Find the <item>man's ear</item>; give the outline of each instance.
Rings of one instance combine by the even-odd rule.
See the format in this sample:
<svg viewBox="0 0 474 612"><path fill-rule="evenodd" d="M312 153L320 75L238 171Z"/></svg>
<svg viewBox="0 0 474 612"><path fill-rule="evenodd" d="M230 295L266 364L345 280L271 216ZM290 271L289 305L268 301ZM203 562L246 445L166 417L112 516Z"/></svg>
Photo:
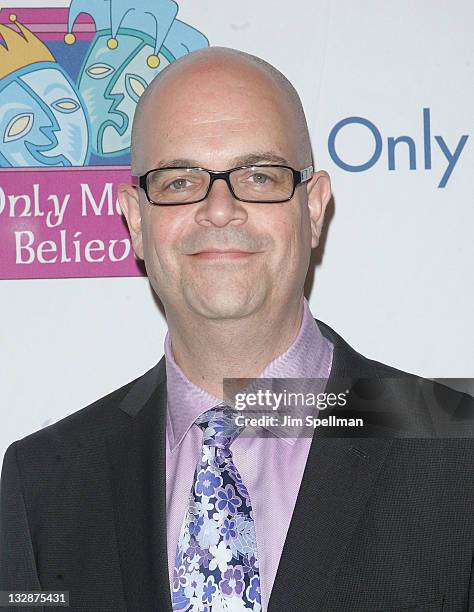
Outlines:
<svg viewBox="0 0 474 612"><path fill-rule="evenodd" d="M144 260L143 249L143 242L141 218L139 199L139 191L135 186L128 184L119 184L118 189L118 200L122 211L126 219L134 251L138 259Z"/></svg>
<svg viewBox="0 0 474 612"><path fill-rule="evenodd" d="M308 183L307 192L308 190L308 204L311 222L312 248L318 247L321 232L323 227L325 211L328 204L331 198L331 184L329 175L326 171L322 170L314 173L311 179Z"/></svg>

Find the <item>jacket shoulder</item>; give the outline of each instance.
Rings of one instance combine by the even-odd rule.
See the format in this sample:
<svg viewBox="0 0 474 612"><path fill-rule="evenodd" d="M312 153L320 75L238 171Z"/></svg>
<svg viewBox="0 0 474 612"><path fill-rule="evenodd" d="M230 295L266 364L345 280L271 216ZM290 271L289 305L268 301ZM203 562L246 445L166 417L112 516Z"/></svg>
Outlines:
<svg viewBox="0 0 474 612"><path fill-rule="evenodd" d="M88 405L64 417L59 420L12 443L9 448L14 446L24 454L30 454L40 456L43 450L66 445L85 446L91 446L96 441L103 440L104 436L114 430L120 428L121 423L133 417L131 406L135 407L145 402L163 378L164 370L164 357L156 365L142 375L107 394Z"/></svg>
<svg viewBox="0 0 474 612"><path fill-rule="evenodd" d="M474 398L465 392L454 389L434 380L401 370L382 362L368 358L355 350L336 332L327 324L319 320L315 319L323 335L333 343L334 347L333 365L336 376L355 378L368 378L372 381L377 381L384 385L395 399L395 405L405 404L412 413L418 412L423 415L429 415L431 421L440 437L457 437L474 438Z"/></svg>

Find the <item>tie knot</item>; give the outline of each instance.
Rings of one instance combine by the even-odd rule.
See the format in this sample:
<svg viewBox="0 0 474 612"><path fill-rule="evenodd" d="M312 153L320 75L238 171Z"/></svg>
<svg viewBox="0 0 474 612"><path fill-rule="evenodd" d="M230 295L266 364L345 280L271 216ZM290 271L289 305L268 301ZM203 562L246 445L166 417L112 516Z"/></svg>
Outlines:
<svg viewBox="0 0 474 612"><path fill-rule="evenodd" d="M243 424L240 426L236 424L235 418L239 412L224 404L220 404L207 411L198 417L195 422L203 431L203 444L209 446L220 448L228 448L241 432L244 428Z"/></svg>

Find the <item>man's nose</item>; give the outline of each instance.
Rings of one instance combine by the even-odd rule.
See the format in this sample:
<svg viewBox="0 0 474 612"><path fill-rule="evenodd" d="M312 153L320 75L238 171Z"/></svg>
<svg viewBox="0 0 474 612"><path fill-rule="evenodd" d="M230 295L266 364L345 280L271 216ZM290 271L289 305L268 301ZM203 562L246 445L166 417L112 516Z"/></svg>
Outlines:
<svg viewBox="0 0 474 612"><path fill-rule="evenodd" d="M244 223L247 219L248 215L243 203L235 199L231 192L229 187L223 179L216 179L212 185L207 197L198 207L196 213L196 222L206 225L224 226L230 223L237 225Z"/></svg>

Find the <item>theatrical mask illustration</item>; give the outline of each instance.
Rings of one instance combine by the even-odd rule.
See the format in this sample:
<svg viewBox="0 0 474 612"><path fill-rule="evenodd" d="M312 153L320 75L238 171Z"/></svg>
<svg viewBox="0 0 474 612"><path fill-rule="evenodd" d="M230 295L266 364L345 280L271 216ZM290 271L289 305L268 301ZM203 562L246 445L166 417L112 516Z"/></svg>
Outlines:
<svg viewBox="0 0 474 612"><path fill-rule="evenodd" d="M209 45L207 38L193 27L177 19L178 5L171 0L147 0L134 4L128 0L112 0L99 2L90 0L72 0L67 13L66 33L62 41L49 44L43 41L11 13L9 25L0 24L0 167L41 166L68 166L128 164L132 121L137 102L147 85L168 64L192 51ZM95 23L95 31L86 46L74 30L82 13L88 15ZM73 75L71 57L75 58L78 68Z"/></svg>
<svg viewBox="0 0 474 612"><path fill-rule="evenodd" d="M49 166L78 166L87 164L90 150L90 141L88 121L83 103L73 82L48 49L33 33L20 23L16 23L20 33L0 23L0 32L7 46L0 46L0 167ZM16 22L14 14L11 20Z"/></svg>

